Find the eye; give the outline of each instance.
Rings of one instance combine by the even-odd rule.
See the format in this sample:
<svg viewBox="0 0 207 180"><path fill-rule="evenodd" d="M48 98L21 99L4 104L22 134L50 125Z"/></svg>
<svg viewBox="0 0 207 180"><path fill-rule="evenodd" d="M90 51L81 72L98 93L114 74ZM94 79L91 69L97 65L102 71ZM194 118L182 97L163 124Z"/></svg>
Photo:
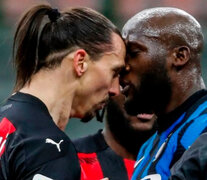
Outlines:
<svg viewBox="0 0 207 180"><path fill-rule="evenodd" d="M114 71L113 72L113 78L115 78L119 76L119 72L120 71L116 70Z"/></svg>
<svg viewBox="0 0 207 180"><path fill-rule="evenodd" d="M125 68L125 66L121 67L120 67L113 69L113 78L119 77L120 76L120 72L123 71L121 70Z"/></svg>
<svg viewBox="0 0 207 180"><path fill-rule="evenodd" d="M142 52L139 50L131 50L133 51L129 51L128 54L130 58L135 58Z"/></svg>
<svg viewBox="0 0 207 180"><path fill-rule="evenodd" d="M131 68L130 64L128 62L127 64L126 62L125 67L123 67L119 73L119 76L122 77L129 73Z"/></svg>
<svg viewBox="0 0 207 180"><path fill-rule="evenodd" d="M141 53L141 49L138 47L134 47L128 46L127 51L127 57L130 58L135 58Z"/></svg>

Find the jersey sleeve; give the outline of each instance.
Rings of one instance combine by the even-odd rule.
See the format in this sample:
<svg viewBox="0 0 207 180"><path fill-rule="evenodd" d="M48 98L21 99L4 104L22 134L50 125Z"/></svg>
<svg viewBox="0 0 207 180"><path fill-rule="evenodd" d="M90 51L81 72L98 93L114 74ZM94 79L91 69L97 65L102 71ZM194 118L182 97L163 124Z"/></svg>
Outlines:
<svg viewBox="0 0 207 180"><path fill-rule="evenodd" d="M206 176L207 178L207 143L206 145L207 139L207 133L205 133L201 135L195 142L183 155L176 163L171 169L171 175L170 179L173 180L192 180L205 179Z"/></svg>

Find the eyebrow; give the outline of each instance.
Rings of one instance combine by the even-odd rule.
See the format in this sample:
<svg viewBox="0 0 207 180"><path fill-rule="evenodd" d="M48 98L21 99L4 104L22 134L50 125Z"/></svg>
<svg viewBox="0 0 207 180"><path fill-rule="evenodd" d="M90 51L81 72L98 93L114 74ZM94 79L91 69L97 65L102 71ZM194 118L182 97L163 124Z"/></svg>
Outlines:
<svg viewBox="0 0 207 180"><path fill-rule="evenodd" d="M138 49L142 51L147 51L147 47L142 43L137 41L129 41L131 42L127 42L127 50Z"/></svg>

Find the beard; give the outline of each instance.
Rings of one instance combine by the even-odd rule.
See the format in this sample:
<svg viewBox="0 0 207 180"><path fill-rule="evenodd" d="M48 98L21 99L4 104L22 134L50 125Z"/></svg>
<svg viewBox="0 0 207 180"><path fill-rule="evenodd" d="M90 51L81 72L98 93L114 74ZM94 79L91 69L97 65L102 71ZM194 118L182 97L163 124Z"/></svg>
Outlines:
<svg viewBox="0 0 207 180"><path fill-rule="evenodd" d="M171 93L172 87L171 82L166 70L164 66L164 64L153 64L153 65L147 72L142 75L140 85L141 86L137 87L132 84L130 84L131 97L129 97L127 101L125 103L125 108L128 114L136 116L137 114L142 113L154 113L158 116L163 113L164 113L167 105L168 104L171 97L172 91Z"/></svg>
<svg viewBox="0 0 207 180"><path fill-rule="evenodd" d="M91 111L86 112L84 116L84 117L81 118L81 122L87 123L88 122L94 118L96 114L96 112L91 110Z"/></svg>
<svg viewBox="0 0 207 180"><path fill-rule="evenodd" d="M145 130L140 130L133 128L131 124L130 125L129 117L126 113L125 110L121 109L120 104L116 104L118 103L113 100L110 100L107 107L107 113L106 122L115 139L129 152L136 156L142 144L154 133L157 128L156 124L155 122L152 128L152 129L144 131Z"/></svg>

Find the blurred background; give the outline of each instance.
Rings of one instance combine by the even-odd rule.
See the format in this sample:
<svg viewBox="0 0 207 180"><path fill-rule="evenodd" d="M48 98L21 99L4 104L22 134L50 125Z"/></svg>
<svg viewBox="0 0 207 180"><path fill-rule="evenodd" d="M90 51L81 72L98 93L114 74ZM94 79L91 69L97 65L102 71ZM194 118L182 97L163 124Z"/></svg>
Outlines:
<svg viewBox="0 0 207 180"><path fill-rule="evenodd" d="M205 39L205 45L204 52L202 58L202 63L203 75L206 85L207 83L207 60L206 62L207 54L207 0L141 0L47 0L52 6L61 10L70 7L84 6L92 8L100 12L110 19L121 30L126 21L135 14L140 11L147 8L158 7L162 6L171 7L176 7L184 10L193 15L200 23L203 28L204 35ZM11 59L12 43L14 31L18 20L21 14L26 10L32 6L39 3L44 2L48 2L45 0L0 0L0 70L0 104L11 94L14 82L14 77L15 73L12 67ZM81 123L79 119L71 119L66 129L66 132L72 139L90 134L96 132L98 129L103 127L103 123L98 122L95 118L87 123Z"/></svg>

